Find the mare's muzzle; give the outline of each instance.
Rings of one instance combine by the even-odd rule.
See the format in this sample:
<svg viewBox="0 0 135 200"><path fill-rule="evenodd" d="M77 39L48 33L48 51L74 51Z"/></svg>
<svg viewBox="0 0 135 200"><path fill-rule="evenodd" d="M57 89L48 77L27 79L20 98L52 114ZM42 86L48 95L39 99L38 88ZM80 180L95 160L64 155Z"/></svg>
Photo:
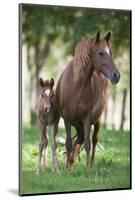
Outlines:
<svg viewBox="0 0 135 200"><path fill-rule="evenodd" d="M102 73L110 80L112 84L117 84L118 83L120 78L120 74L118 70L117 70L115 66L111 66L113 67L107 67L103 68Z"/></svg>
<svg viewBox="0 0 135 200"><path fill-rule="evenodd" d="M120 78L120 74L119 71L115 70L116 71L113 71L111 75L111 79L110 79L112 84L117 84L118 83Z"/></svg>

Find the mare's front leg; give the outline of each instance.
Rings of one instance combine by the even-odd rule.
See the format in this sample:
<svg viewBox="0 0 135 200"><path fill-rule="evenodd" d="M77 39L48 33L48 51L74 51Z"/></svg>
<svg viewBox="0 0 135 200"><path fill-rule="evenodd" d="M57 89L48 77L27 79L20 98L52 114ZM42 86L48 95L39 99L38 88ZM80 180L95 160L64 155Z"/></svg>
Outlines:
<svg viewBox="0 0 135 200"><path fill-rule="evenodd" d="M90 138L90 127L91 129L90 120L89 119L85 119L83 123L84 125L84 145L86 152L86 157L87 161L86 159L86 165L89 166L90 166L91 163L90 156L91 143Z"/></svg>
<svg viewBox="0 0 135 200"><path fill-rule="evenodd" d="M39 156L38 163L37 174L39 174L41 170L41 163L43 150L44 150L44 168L48 167L46 165L46 157L45 156L46 156L45 152L46 154L46 150L48 143L48 141L46 133L46 125L44 128L43 124L40 128L40 132L39 147Z"/></svg>
<svg viewBox="0 0 135 200"><path fill-rule="evenodd" d="M94 125L94 132L92 138L93 147L92 150L92 165L95 159L96 146L98 141L98 134L99 136L98 132L100 127L100 120L98 120Z"/></svg>
<svg viewBox="0 0 135 200"><path fill-rule="evenodd" d="M70 160L70 156L72 149L72 145L71 130L71 123L66 121L65 119L64 121L66 132L66 145L67 155L67 159L66 168L70 169L71 168L71 164L72 164Z"/></svg>
<svg viewBox="0 0 135 200"><path fill-rule="evenodd" d="M53 169L57 171L59 170L59 164L56 152L57 146L56 137L58 129L58 127L59 119L58 119L54 122L55 123L50 126L51 130L52 138L52 142L51 146L52 150L52 155Z"/></svg>

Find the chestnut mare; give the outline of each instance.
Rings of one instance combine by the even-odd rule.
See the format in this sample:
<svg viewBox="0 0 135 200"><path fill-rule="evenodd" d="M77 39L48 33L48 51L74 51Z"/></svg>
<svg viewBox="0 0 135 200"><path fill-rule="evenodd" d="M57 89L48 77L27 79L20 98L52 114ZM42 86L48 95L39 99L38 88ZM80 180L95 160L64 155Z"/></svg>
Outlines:
<svg viewBox="0 0 135 200"><path fill-rule="evenodd" d="M75 54L73 58L65 69L62 73L57 85L56 94L56 99L59 112L62 117L63 117L65 126L66 134L66 142L67 158L67 162L66 167L69 168L71 167L74 161L76 156L80 149L83 142L85 147L87 160L86 161L87 166L93 163L95 157L95 153L96 145L98 141L98 133L100 126L100 121L101 115L105 106L107 90L108 86L108 78L112 84L116 84L120 78L120 74L116 68L112 58L112 54L109 43L111 35L110 30L103 39L100 38L100 32L97 33L95 37L91 38L85 40L80 42L77 46L75 50ZM77 138L74 144L72 144L71 131L71 125L74 126L77 132ZM92 138L92 156L90 159L90 151L91 147L90 134L91 125L94 125L94 132Z"/></svg>
<svg viewBox="0 0 135 200"><path fill-rule="evenodd" d="M44 168L46 168L46 155L45 157L46 149L48 144L48 140L46 130L48 125L51 129L52 141L51 148L52 146L52 153L53 169L58 171L59 167L58 161L57 157L56 152L57 145L55 137L56 137L58 127L59 119L60 118L57 110L56 101L56 97L55 92L53 89L54 81L52 78L50 81L48 80L43 81L41 77L40 79L40 88L37 103L37 118L38 124L40 131L39 151L39 158L37 172L38 175L41 170L41 160L43 151L44 151L44 155L43 159Z"/></svg>

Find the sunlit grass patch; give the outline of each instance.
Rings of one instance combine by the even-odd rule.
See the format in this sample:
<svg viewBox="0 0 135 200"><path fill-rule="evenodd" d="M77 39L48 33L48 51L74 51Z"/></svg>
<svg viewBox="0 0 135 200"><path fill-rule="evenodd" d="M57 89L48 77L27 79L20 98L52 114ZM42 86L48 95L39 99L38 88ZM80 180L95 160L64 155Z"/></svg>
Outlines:
<svg viewBox="0 0 135 200"><path fill-rule="evenodd" d="M80 154L80 162L77 158L73 167L70 171L65 168L66 157L65 150L65 146L61 145L58 145L58 157L60 164L60 171L58 172L52 171L51 167L52 167L50 144L50 138L49 136L48 159L48 168L40 173L39 175L36 175L36 170L38 158L38 145L39 133L37 127L25 127L23 130L22 153L22 177L21 190L23 194L36 193L45 193L73 191L90 190L95 190L125 188L130 188L130 136L128 132L112 131L108 131L101 128L100 134L100 138L99 143L97 146L96 156L95 163L92 167L88 168L86 166L86 154L84 148L82 150ZM64 143L65 139L65 129L59 129L58 136L58 140Z"/></svg>

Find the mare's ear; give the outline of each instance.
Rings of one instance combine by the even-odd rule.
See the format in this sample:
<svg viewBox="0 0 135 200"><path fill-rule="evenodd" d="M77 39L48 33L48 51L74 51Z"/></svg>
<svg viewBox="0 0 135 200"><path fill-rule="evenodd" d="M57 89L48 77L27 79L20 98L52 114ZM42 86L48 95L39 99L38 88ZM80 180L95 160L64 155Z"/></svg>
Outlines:
<svg viewBox="0 0 135 200"><path fill-rule="evenodd" d="M40 86L43 87L44 87L45 84L44 83L43 79L41 77L39 81L40 81Z"/></svg>
<svg viewBox="0 0 135 200"><path fill-rule="evenodd" d="M100 31L98 31L96 35L96 42L98 43L100 40Z"/></svg>
<svg viewBox="0 0 135 200"><path fill-rule="evenodd" d="M53 88L54 84L54 79L52 77L50 81L51 88Z"/></svg>
<svg viewBox="0 0 135 200"><path fill-rule="evenodd" d="M104 38L107 42L107 44L110 40L112 32L110 30L105 36Z"/></svg>

